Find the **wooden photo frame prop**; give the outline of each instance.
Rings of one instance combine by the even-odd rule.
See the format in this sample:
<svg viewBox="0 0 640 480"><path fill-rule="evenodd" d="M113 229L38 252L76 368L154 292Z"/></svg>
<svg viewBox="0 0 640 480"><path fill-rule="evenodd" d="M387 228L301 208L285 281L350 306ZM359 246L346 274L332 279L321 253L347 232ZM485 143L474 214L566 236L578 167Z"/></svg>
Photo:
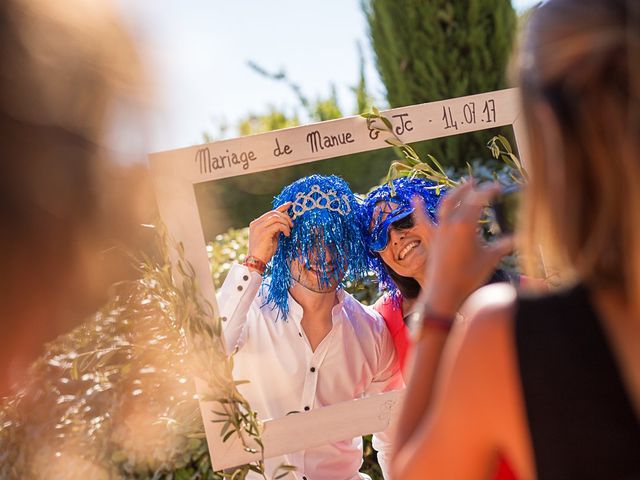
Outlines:
<svg viewBox="0 0 640 480"><path fill-rule="evenodd" d="M218 314L213 283L194 188L195 184L389 147L383 133L368 128L366 120L358 115L344 118L184 148L150 155L149 162L161 218L171 237L183 244L185 257L193 266L203 294L212 304L216 315ZM381 113L391 121L395 133L405 144L510 125L513 129L522 162L526 165L526 136L520 113L519 94L517 88L386 110ZM397 391L346 402L282 418L265 421L262 436L266 458L384 430L397 412L403 392ZM248 451L235 436L223 443L220 433L220 423L213 423L215 404L202 401L201 410L213 466L216 471L259 460L261 453Z"/></svg>

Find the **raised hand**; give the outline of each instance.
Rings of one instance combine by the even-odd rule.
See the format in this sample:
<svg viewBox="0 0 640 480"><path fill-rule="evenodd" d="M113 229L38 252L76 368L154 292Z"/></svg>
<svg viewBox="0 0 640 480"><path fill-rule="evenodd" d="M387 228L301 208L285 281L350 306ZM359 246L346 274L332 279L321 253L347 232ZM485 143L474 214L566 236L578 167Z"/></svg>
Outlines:
<svg viewBox="0 0 640 480"><path fill-rule="evenodd" d="M484 185L479 187L472 182L467 182L449 193L440 204L438 212L438 224L432 236L429 248L429 257L426 274L427 284L421 295L421 301L433 311L441 315L453 315L470 294L484 284L502 257L513 249L513 238L507 237L487 243L478 233L478 225L483 209L500 190L500 186L496 184ZM416 201L416 214L425 217L424 207Z"/></svg>
<svg viewBox="0 0 640 480"><path fill-rule="evenodd" d="M273 210L265 213L261 216L251 222L249 226L249 238L248 255L255 257L267 264L275 253L278 245L278 239L280 232L289 237L293 223L290 216L286 213L292 202L287 202Z"/></svg>

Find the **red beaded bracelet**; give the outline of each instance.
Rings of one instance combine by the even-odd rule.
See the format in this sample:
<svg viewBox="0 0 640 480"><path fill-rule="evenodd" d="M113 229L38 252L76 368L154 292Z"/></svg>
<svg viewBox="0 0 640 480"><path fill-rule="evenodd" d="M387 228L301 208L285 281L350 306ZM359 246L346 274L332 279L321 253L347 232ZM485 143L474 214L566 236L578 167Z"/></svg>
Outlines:
<svg viewBox="0 0 640 480"><path fill-rule="evenodd" d="M448 334L452 329L456 316L446 316L433 314L426 310L421 317L419 329L414 338L414 342L418 342L424 338L427 331L432 330L436 330Z"/></svg>
<svg viewBox="0 0 640 480"><path fill-rule="evenodd" d="M256 257L248 254L243 263L246 267L251 268L257 271L263 275L266 270L266 265L263 261Z"/></svg>
<svg viewBox="0 0 640 480"><path fill-rule="evenodd" d="M436 315L427 311L423 313L422 320L422 327L431 327L448 332L452 329L455 319L455 315L449 316Z"/></svg>

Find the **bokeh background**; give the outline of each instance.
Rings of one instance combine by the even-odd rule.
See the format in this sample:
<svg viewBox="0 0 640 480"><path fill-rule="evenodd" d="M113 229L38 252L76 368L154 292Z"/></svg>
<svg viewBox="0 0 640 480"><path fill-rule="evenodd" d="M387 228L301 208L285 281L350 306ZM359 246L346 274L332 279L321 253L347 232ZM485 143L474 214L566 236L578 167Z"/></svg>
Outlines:
<svg viewBox="0 0 640 480"><path fill-rule="evenodd" d="M507 86L507 62L532 1L486 0L330 0L323 2L269 1L220 1L116 0L115 6L125 30L137 47L143 72L144 106L126 101L110 105L105 142L109 166L119 165L118 175L103 176L104 183L117 185L118 212L138 211L126 193L148 193L145 182L126 182L122 177L144 177L145 153L361 113L374 105L382 109L495 90ZM23 273L24 283L16 283L15 276L5 275L19 293L31 292L18 307L37 305L46 310L36 323L3 310L2 326L20 327L33 349L23 360L35 358L18 389L0 403L0 479L221 479L222 475L212 471L192 377L200 369L190 342L203 336L210 372L227 369L226 360L215 347L219 324L197 300L196 286L187 264L173 271L166 250L176 245L156 232L157 246L127 242L132 250L99 247L101 263L113 267L125 257L129 274L111 287L80 277L74 284L61 281L70 263L49 245L50 238L35 238L38 248L26 247L14 271ZM362 194L381 181L396 154L389 149L329 160L260 175L204 184L196 187L215 285L220 285L232 263L243 260L246 250L247 222L267 209L273 195L293 179L313 172L341 174ZM467 162L476 175L490 177L503 166L491 157L485 143L497 133L511 134L507 129L426 142L415 147L421 155L434 154L453 178L467 171ZM102 44L90 21L101 14L81 0L53 5L44 0L15 0L49 12L49 8L78 25L78 64L92 72L92 45L113 54L118 45ZM90 108L95 97L72 85L74 69L68 50L46 39L39 45L50 55L36 58L48 67L46 81L58 101L73 100ZM378 295L374 279L348 288L360 300L370 304ZM50 151L40 156L48 167L31 176L50 186L56 160ZM380 476L374 453L366 437L364 470L377 480ZM46 309L45 292L66 303L57 313ZM60 121L71 108L52 109L50 124ZM52 267L38 260L41 251L60 261ZM95 275L97 260L88 255L82 264ZM149 224L156 221L152 208L140 208ZM233 380L222 373L215 378L233 388ZM90 303L87 285L100 292ZM114 74L107 54L104 75ZM77 312L68 306L92 305ZM245 478L248 466L233 478ZM45 148L28 137L28 145ZM75 169L66 170L72 180ZM14 349L26 352L20 343Z"/></svg>

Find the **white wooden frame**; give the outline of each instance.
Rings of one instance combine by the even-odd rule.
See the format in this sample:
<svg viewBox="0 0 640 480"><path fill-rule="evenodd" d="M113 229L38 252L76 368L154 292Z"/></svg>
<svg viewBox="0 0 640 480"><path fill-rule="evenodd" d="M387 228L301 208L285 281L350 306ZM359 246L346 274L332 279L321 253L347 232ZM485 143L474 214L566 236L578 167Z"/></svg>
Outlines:
<svg viewBox="0 0 640 480"><path fill-rule="evenodd" d="M354 116L334 120L200 145L149 155L149 162L161 217L172 237L183 243L186 259L193 264L202 292L213 305L217 316L217 306L194 189L195 184L388 147L384 140L385 135L368 129L365 118ZM404 142L409 143L511 125L514 130L521 158L525 164L526 141L517 88L392 109L382 112L392 123L396 133ZM265 422L263 436L265 458L384 430L398 409L403 392L397 391L334 405ZM217 471L260 459L260 454L247 451L235 436L223 443L220 434L220 424L211 422L215 408L212 402L201 402L201 409L213 466ZM297 435L301 430L308 434Z"/></svg>

